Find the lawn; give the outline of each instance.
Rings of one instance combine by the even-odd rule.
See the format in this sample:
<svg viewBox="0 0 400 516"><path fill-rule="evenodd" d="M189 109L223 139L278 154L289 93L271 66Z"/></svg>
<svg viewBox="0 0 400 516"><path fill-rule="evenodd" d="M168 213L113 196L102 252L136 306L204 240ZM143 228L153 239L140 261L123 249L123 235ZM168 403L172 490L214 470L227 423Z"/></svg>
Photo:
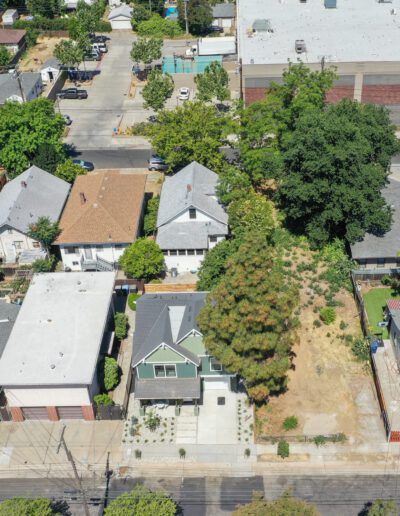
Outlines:
<svg viewBox="0 0 400 516"><path fill-rule="evenodd" d="M382 337L386 339L388 336L387 328L381 328L377 325L379 321L383 321L383 312L385 308L387 300L391 298L400 298L400 297L393 289L387 288L373 288L364 295L363 296L370 326L372 327L372 334L378 334L382 333Z"/></svg>
<svg viewBox="0 0 400 516"><path fill-rule="evenodd" d="M128 304L130 309L134 311L136 311L136 301L141 295L137 293L130 293L128 297Z"/></svg>

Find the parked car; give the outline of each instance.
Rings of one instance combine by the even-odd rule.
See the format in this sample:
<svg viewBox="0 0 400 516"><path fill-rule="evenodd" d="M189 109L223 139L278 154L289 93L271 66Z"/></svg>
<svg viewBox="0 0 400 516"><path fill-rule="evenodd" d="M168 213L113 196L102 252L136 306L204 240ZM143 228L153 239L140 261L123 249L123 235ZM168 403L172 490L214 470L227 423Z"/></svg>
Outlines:
<svg viewBox="0 0 400 516"><path fill-rule="evenodd" d="M190 89L186 87L182 87L179 89L178 98L178 99L184 101L189 100L190 94Z"/></svg>
<svg viewBox="0 0 400 516"><path fill-rule="evenodd" d="M98 35L92 34L91 33L90 38L93 43L106 43L110 38L104 35Z"/></svg>
<svg viewBox="0 0 400 516"><path fill-rule="evenodd" d="M78 165L80 166L89 172L94 170L94 164L91 162L83 160L82 160L77 159L73 160L73 163Z"/></svg>
<svg viewBox="0 0 400 516"><path fill-rule="evenodd" d="M223 33L224 29L222 27L216 26L211 26L207 28L208 32L212 32Z"/></svg>
<svg viewBox="0 0 400 516"><path fill-rule="evenodd" d="M98 50L92 49L92 51L85 54L83 58L86 61L100 61L101 59L101 52Z"/></svg>
<svg viewBox="0 0 400 516"><path fill-rule="evenodd" d="M75 88L68 88L64 90L62 90L58 93L58 97L60 98L69 99L85 99L89 96L86 90Z"/></svg>
<svg viewBox="0 0 400 516"><path fill-rule="evenodd" d="M160 156L156 155L152 155L150 159L149 161L148 159L148 169L151 171L163 171L168 169L168 165L165 162Z"/></svg>
<svg viewBox="0 0 400 516"><path fill-rule="evenodd" d="M69 115L65 114L61 115L63 116L65 123L65 125L70 126L72 124L72 120Z"/></svg>
<svg viewBox="0 0 400 516"><path fill-rule="evenodd" d="M109 51L108 50L107 47L105 43L101 43L95 42L91 44L92 50L96 51L96 50L101 53L105 53Z"/></svg>

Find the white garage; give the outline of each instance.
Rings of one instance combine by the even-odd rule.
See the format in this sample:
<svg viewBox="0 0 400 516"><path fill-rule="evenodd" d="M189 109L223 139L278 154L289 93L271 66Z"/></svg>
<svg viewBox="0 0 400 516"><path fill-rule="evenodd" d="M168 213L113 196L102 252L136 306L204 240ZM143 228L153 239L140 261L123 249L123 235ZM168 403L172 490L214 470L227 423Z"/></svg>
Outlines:
<svg viewBox="0 0 400 516"><path fill-rule="evenodd" d="M131 20L132 18L132 8L125 4L119 6L112 9L108 17L108 19L110 22L113 30L118 30L125 29L132 30Z"/></svg>

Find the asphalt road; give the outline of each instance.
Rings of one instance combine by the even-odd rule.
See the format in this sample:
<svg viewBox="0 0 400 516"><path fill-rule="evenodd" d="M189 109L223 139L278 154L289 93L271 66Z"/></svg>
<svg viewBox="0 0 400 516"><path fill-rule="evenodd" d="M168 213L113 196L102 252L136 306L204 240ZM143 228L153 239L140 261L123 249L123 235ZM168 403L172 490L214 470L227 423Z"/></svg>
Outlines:
<svg viewBox="0 0 400 516"><path fill-rule="evenodd" d="M351 516L362 515L368 503L378 498L400 500L400 476L391 475L381 476L271 476L265 477L257 476L246 478L215 477L199 478L162 478L157 480L140 478L132 479L112 479L110 483L109 502L123 492L131 490L137 482L141 482L153 489L161 489L167 491L182 509L184 516L225 516L231 514L238 504L248 503L252 499L254 492L263 493L266 499L273 499L281 495L286 489L290 489L293 495L315 504L318 508L322 516ZM68 505L72 516L84 515L81 496L75 489L74 482L70 479L2 479L0 483L0 499L3 500L11 496L45 496ZM85 484L91 515L97 515L102 513L99 503L104 494L105 482L86 480Z"/></svg>

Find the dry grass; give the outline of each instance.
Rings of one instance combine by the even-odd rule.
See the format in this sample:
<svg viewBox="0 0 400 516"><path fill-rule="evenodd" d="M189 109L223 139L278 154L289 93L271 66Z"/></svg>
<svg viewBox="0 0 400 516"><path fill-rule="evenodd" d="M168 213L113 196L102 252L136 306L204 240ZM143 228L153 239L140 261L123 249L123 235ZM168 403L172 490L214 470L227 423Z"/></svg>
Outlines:
<svg viewBox="0 0 400 516"><path fill-rule="evenodd" d="M38 40L37 44L33 47L29 49L19 64L20 70L25 71L39 71L44 63L53 56L54 49L57 43L67 38L40 36Z"/></svg>

